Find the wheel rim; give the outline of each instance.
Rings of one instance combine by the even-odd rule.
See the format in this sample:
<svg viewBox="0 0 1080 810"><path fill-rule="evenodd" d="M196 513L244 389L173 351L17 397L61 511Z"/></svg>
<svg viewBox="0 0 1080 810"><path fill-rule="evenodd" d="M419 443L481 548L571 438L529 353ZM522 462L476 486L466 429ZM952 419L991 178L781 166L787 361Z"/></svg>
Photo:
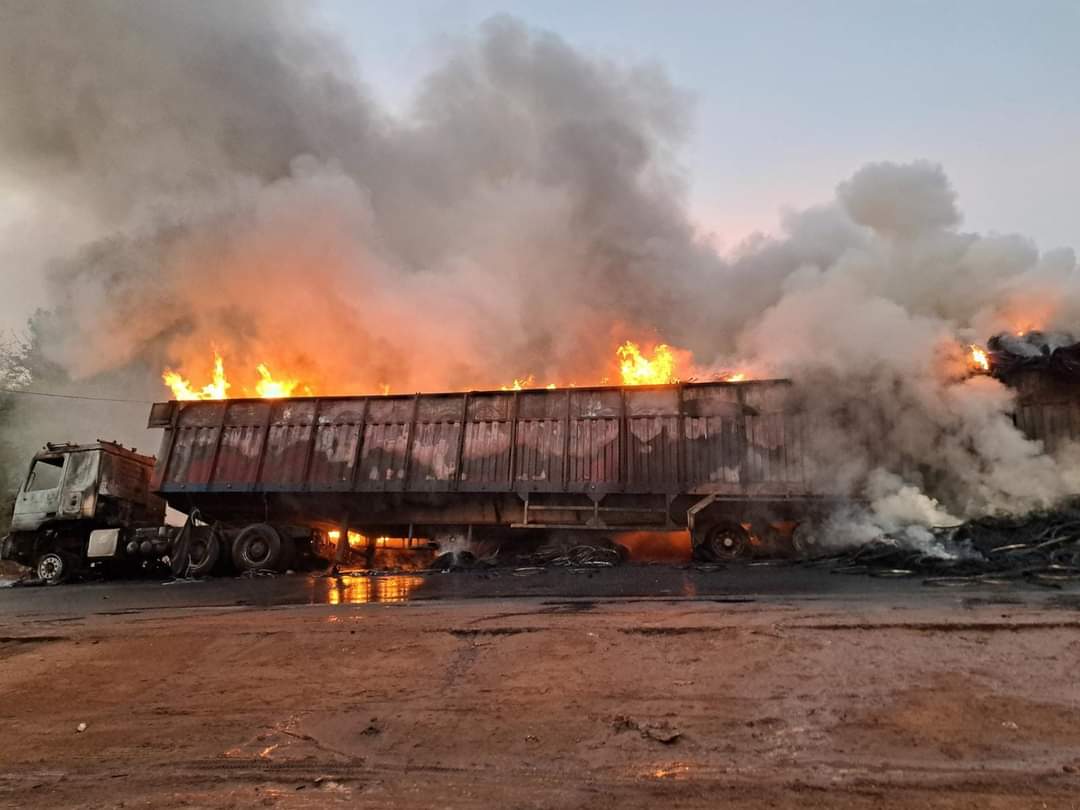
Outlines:
<svg viewBox="0 0 1080 810"><path fill-rule="evenodd" d="M45 555L39 562L38 567L38 573L39 579L48 581L56 579L63 575L64 565L62 558L58 555L54 554Z"/></svg>
<svg viewBox="0 0 1080 810"><path fill-rule="evenodd" d="M733 559L743 555L747 545L747 539L740 527L718 527L712 534L709 545L715 556L722 559Z"/></svg>
<svg viewBox="0 0 1080 810"><path fill-rule="evenodd" d="M208 544L204 541L195 541L190 548L189 553L189 559L192 565L199 565L206 560L208 553Z"/></svg>
<svg viewBox="0 0 1080 810"><path fill-rule="evenodd" d="M260 564L265 562L270 552L270 548L268 543L261 539L254 539L248 544L245 556L250 563L255 564Z"/></svg>

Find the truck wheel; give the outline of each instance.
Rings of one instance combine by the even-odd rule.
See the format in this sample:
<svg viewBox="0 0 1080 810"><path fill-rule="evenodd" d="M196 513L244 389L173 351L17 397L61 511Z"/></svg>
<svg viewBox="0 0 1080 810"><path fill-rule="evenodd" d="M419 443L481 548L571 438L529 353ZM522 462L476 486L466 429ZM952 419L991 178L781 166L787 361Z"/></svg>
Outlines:
<svg viewBox="0 0 1080 810"><path fill-rule="evenodd" d="M282 539L276 530L268 524L253 524L240 532L233 544L232 559L237 569L242 572L254 570L276 570L280 567L283 557L283 544Z"/></svg>
<svg viewBox="0 0 1080 810"><path fill-rule="evenodd" d="M49 585L55 585L60 584L70 578L74 567L73 561L66 555L56 552L47 552L39 557L35 565L35 571L37 578Z"/></svg>
<svg viewBox="0 0 1080 810"><path fill-rule="evenodd" d="M711 526L705 532L704 541L700 546L700 551L708 558L714 561L725 561L737 559L747 555L750 547L750 538L746 528L739 523L733 521L717 523Z"/></svg>
<svg viewBox="0 0 1080 810"><path fill-rule="evenodd" d="M193 577L206 576L212 571L219 559L221 551L221 544L216 532L198 532L191 538L188 548L188 556L187 575Z"/></svg>

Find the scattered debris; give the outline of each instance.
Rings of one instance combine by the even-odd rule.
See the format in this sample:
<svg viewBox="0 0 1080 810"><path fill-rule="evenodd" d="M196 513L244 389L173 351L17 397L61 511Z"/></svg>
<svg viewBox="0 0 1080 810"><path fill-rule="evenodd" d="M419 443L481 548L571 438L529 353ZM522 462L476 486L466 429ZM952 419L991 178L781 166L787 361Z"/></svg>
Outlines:
<svg viewBox="0 0 1080 810"><path fill-rule="evenodd" d="M1080 508L1071 507L1049 512L1036 512L1021 516L977 518L957 526L931 530L940 548L950 552L934 554L890 538L883 538L838 554L812 558L807 564L828 564L837 574L864 574L877 577L924 577L924 584L935 586L999 585L1019 580L1058 589L1065 583L1080 582Z"/></svg>
<svg viewBox="0 0 1080 810"><path fill-rule="evenodd" d="M604 568L618 566L629 556L626 548L615 544L584 544L568 545L557 543L550 543L541 547L531 555L530 561L535 565L568 566Z"/></svg>

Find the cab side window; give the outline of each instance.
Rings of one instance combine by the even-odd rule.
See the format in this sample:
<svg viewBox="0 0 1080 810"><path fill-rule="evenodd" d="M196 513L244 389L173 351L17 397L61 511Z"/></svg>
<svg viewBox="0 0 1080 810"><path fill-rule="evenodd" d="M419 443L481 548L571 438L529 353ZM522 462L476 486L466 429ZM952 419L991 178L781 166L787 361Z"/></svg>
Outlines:
<svg viewBox="0 0 1080 810"><path fill-rule="evenodd" d="M63 465L63 458L55 459L38 459L33 466L26 487L26 491L39 491L56 489L61 482Z"/></svg>

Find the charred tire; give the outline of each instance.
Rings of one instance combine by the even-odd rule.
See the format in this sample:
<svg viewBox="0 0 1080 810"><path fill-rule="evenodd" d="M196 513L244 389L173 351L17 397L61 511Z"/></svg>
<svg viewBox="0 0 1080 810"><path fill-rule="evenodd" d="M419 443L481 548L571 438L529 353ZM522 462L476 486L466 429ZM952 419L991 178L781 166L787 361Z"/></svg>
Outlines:
<svg viewBox="0 0 1080 810"><path fill-rule="evenodd" d="M233 563L240 572L256 570L280 570L284 556L282 538L274 528L268 524L253 524L240 532L233 544L232 553Z"/></svg>
<svg viewBox="0 0 1080 810"><path fill-rule="evenodd" d="M187 576L198 577L209 575L219 561L221 553L221 542L216 532L209 531L207 532L199 532L192 536L188 545Z"/></svg>
<svg viewBox="0 0 1080 810"><path fill-rule="evenodd" d="M705 531L703 541L699 547L701 554L712 561L726 561L738 559L748 555L751 545L749 533L744 526L735 522L723 522L712 525Z"/></svg>
<svg viewBox="0 0 1080 810"><path fill-rule="evenodd" d="M70 579L74 572L75 562L69 555L54 551L43 554L36 560L34 568L37 578L48 585L58 585Z"/></svg>
<svg viewBox="0 0 1080 810"><path fill-rule="evenodd" d="M821 547L818 537L820 527L809 521L802 521L796 525L792 533L792 544L795 554L800 557L812 557L821 552Z"/></svg>

